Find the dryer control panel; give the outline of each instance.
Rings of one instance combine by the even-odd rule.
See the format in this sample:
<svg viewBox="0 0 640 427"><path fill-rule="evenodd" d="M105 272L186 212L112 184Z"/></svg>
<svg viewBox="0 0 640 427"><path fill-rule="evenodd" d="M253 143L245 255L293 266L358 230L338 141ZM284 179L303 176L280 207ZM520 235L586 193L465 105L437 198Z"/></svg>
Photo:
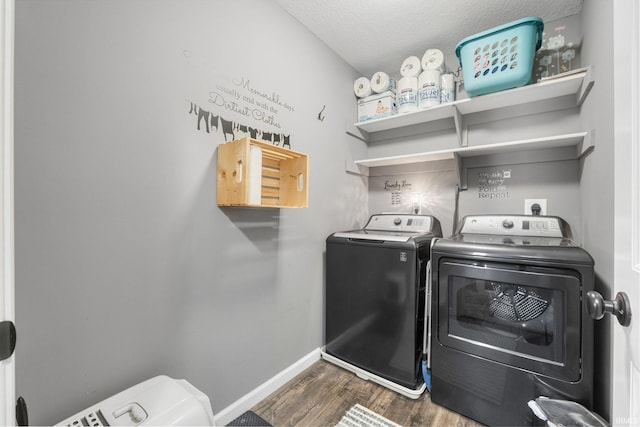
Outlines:
<svg viewBox="0 0 640 427"><path fill-rule="evenodd" d="M516 215L475 215L465 217L461 226L460 233L499 235L528 236L545 237L570 237L565 232L568 226L560 217L540 216Z"/></svg>

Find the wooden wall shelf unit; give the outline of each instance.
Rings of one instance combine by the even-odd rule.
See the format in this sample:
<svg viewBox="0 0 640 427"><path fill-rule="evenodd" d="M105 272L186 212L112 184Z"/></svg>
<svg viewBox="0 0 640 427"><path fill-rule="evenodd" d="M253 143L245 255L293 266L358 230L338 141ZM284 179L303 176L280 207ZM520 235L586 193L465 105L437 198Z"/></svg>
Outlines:
<svg viewBox="0 0 640 427"><path fill-rule="evenodd" d="M308 208L308 155L249 138L244 138L218 145L217 188L217 205L222 206L234 206L284 208Z"/></svg>

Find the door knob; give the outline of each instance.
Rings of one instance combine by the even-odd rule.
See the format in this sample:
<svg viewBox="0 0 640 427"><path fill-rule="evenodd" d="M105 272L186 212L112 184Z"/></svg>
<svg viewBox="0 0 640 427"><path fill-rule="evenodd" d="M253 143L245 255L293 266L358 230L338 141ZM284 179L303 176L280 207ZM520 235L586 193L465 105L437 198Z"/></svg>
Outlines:
<svg viewBox="0 0 640 427"><path fill-rule="evenodd" d="M589 291L586 296L587 304L587 310L589 314L593 319L598 320L602 319L606 313L615 315L621 325L626 327L630 325L632 315L631 312L630 301L626 293L622 292L618 292L613 300L609 301L605 300L599 292L595 291Z"/></svg>
<svg viewBox="0 0 640 427"><path fill-rule="evenodd" d="M10 321L0 321L0 361L2 361L9 358L14 352L16 344L16 329L14 323Z"/></svg>

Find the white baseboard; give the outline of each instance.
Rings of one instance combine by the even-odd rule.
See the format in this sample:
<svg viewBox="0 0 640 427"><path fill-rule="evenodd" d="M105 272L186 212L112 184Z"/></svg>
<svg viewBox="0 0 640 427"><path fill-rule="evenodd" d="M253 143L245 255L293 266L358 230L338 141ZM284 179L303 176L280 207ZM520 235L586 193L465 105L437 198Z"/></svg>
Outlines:
<svg viewBox="0 0 640 427"><path fill-rule="evenodd" d="M224 409L213 416L217 426L224 426L254 406L317 361L320 360L321 350L319 348L314 350L291 365L244 396L240 398Z"/></svg>

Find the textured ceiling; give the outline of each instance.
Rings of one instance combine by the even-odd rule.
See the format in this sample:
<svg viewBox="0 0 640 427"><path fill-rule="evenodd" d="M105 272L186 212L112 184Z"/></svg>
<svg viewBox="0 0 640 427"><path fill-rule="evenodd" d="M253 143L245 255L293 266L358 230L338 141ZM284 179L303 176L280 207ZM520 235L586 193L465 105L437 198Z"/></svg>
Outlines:
<svg viewBox="0 0 640 427"><path fill-rule="evenodd" d="M459 67L454 55L456 44L465 37L514 20L529 16L538 16L546 22L579 13L582 7L582 0L363 0L274 0L364 76L371 77L377 70L397 75L402 63L407 56L415 55L421 59L425 51L430 48L437 48L443 51L451 68Z"/></svg>

